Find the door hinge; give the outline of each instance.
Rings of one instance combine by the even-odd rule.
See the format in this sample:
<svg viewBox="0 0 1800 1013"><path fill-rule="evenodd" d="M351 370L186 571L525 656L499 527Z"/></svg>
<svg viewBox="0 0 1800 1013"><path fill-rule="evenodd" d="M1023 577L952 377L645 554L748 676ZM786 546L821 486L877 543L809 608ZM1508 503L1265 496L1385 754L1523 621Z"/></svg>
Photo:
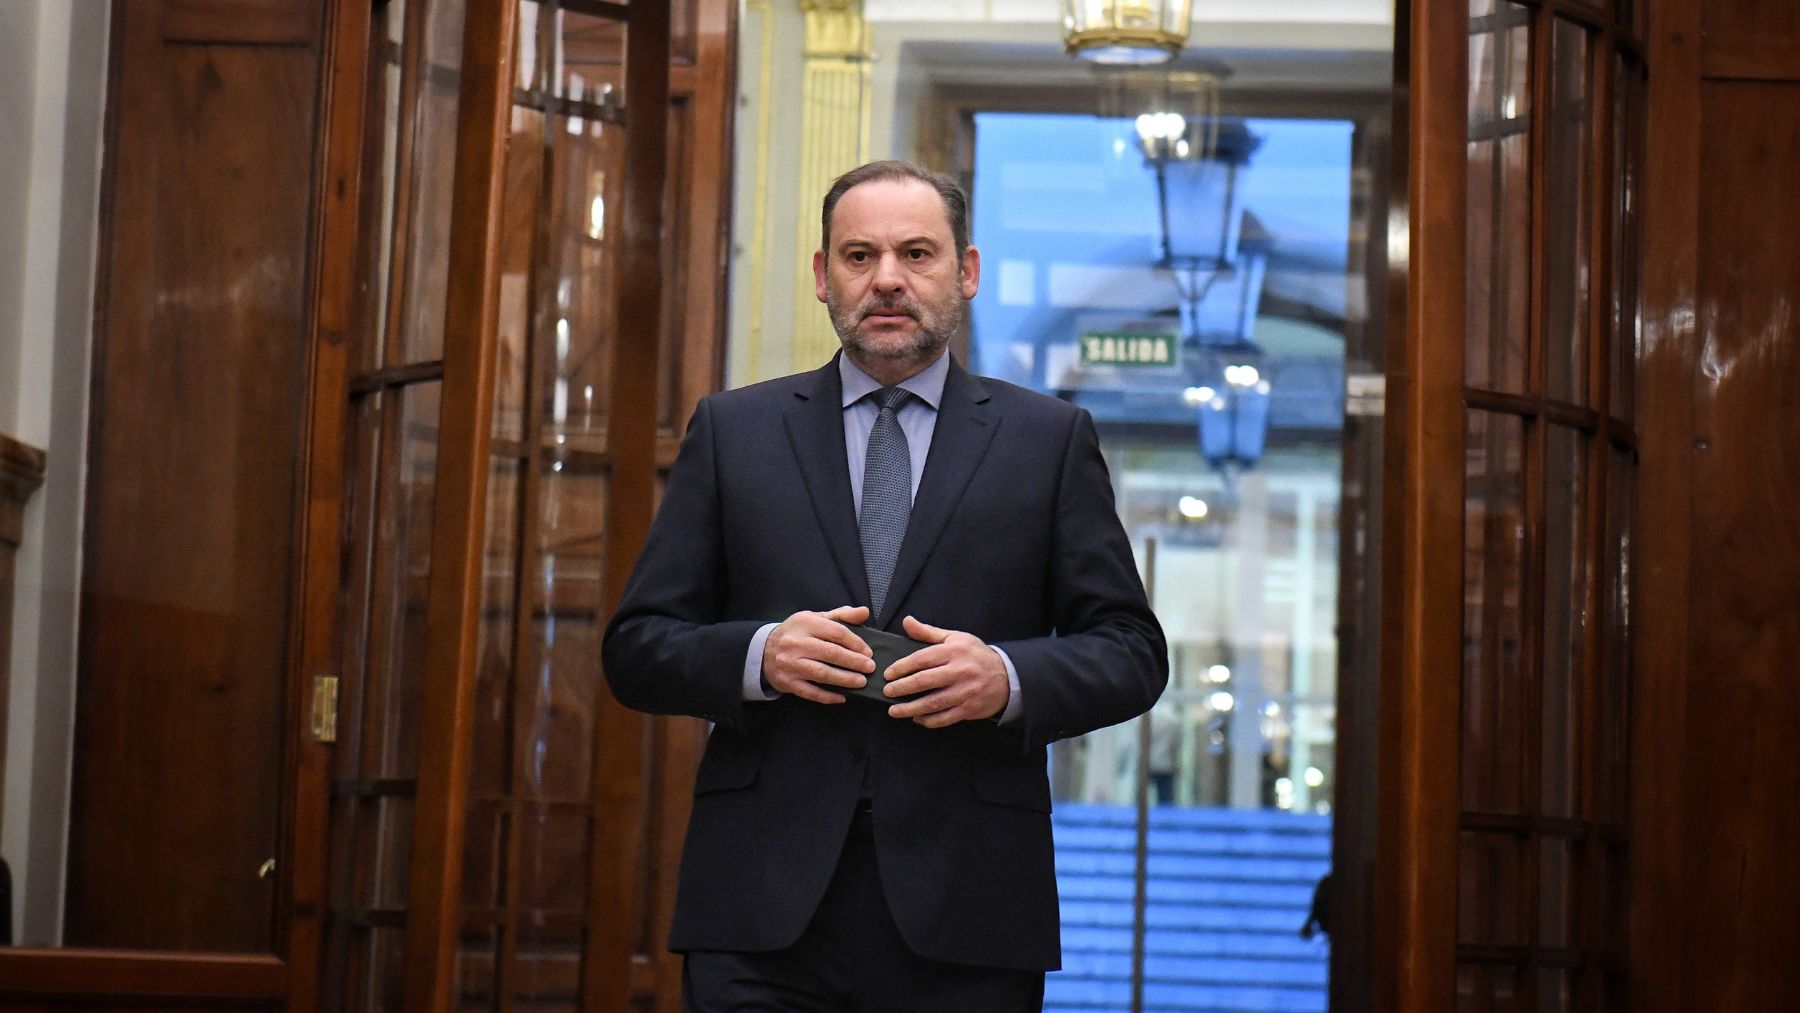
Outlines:
<svg viewBox="0 0 1800 1013"><path fill-rule="evenodd" d="M333 743L337 738L338 706L338 676L314 676L312 691L310 723L310 732L314 742Z"/></svg>

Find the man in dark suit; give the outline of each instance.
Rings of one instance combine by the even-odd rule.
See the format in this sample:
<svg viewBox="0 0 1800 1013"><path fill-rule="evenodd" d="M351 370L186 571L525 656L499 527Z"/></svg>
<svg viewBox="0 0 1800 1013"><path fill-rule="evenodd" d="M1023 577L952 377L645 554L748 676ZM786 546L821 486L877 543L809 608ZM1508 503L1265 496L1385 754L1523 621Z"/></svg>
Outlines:
<svg viewBox="0 0 1800 1013"><path fill-rule="evenodd" d="M690 1010L1035 1010L1042 1006L1043 973L1061 965L1045 746L1144 712L1167 682L1166 646L1136 572L1089 415L1065 402L965 372L945 350L979 284L980 255L968 242L966 197L956 182L902 162L874 162L842 176L826 196L814 276L844 350L822 369L708 397L697 407L649 537L604 641L604 669L619 700L639 710L704 716L715 723L698 773L670 947L687 955L683 989ZM845 624L865 624L930 644L886 669L886 704L841 693L864 685L874 669L870 647Z"/></svg>

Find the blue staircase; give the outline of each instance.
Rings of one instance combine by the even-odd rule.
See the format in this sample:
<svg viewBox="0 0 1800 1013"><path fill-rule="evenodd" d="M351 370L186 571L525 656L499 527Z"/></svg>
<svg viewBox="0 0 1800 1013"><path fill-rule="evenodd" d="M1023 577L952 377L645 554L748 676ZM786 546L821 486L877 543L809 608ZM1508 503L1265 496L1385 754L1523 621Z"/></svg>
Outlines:
<svg viewBox="0 0 1800 1013"><path fill-rule="evenodd" d="M1314 885L1329 868L1331 817L1271 811L1153 807L1149 819L1146 922L1145 1013L1323 1013L1327 1008L1328 943L1322 934L1306 941L1297 934L1309 911ZM1047 977L1045 1009L1053 1013L1130 1010L1136 810L1125 806L1058 803L1054 816L1057 868L1062 914L1063 970Z"/></svg>

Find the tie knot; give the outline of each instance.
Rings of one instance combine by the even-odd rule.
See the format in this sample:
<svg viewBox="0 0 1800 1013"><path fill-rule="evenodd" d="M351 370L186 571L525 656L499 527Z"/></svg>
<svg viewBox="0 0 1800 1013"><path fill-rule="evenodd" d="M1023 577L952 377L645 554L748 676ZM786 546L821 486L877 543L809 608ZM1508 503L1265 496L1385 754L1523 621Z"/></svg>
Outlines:
<svg viewBox="0 0 1800 1013"><path fill-rule="evenodd" d="M901 387L883 387L874 392L870 396L879 409L897 411L911 395L911 392Z"/></svg>

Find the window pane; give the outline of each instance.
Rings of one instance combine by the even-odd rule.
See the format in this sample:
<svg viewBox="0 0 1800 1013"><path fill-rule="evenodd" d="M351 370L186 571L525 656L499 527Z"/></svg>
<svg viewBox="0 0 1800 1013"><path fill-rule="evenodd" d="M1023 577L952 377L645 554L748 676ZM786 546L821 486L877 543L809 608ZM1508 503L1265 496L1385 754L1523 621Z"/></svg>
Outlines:
<svg viewBox="0 0 1800 1013"><path fill-rule="evenodd" d="M363 281L356 304L353 332L357 343L356 361L364 371L379 367L388 329L394 248L395 184L402 123L402 79L405 69L405 41L410 9L417 13L417 0L393 0L372 10L369 99L366 113L363 168L363 197L360 207L358 275Z"/></svg>
<svg viewBox="0 0 1800 1013"><path fill-rule="evenodd" d="M425 362L441 358L450 237L452 192L464 6L466 0L427 0L425 34L413 114L415 118L409 149L401 161L411 163L403 183L411 190L403 230L407 253L398 333L392 336L387 361L392 364Z"/></svg>
<svg viewBox="0 0 1800 1013"><path fill-rule="evenodd" d="M1546 311L1545 328L1547 394L1554 399L1588 404L1587 376L1589 313L1590 234L1588 209L1591 202L1588 87L1590 43L1586 29L1570 21L1555 19L1552 40L1552 98L1548 152L1544 246Z"/></svg>
<svg viewBox="0 0 1800 1013"><path fill-rule="evenodd" d="M1582 660L1588 627L1588 545L1585 534L1586 450L1588 437L1578 431L1553 424L1549 429L1544 473L1545 507L1542 526L1545 554L1542 679L1539 711L1541 715L1540 802L1543 814L1562 817L1573 816L1579 775L1578 731L1582 718Z"/></svg>
<svg viewBox="0 0 1800 1013"><path fill-rule="evenodd" d="M1613 200L1612 321L1613 344L1609 357L1612 416L1630 422L1634 421L1636 358L1641 318L1640 301L1643 255L1640 198L1644 117L1644 81L1639 66L1620 57L1616 62L1617 86L1614 145L1616 195Z"/></svg>
<svg viewBox="0 0 1800 1013"><path fill-rule="evenodd" d="M1518 812L1523 804L1521 773L1523 750L1522 596L1524 584L1523 421L1517 417L1476 411L1468 415L1465 488L1464 627L1462 762L1462 796L1465 809Z"/></svg>
<svg viewBox="0 0 1800 1013"><path fill-rule="evenodd" d="M1594 817L1613 826L1625 823L1627 798L1629 705L1631 674L1631 586L1633 559L1631 538L1636 471L1631 453L1617 448L1612 451L1608 477L1605 574L1607 655L1602 667L1598 698L1599 719L1596 759L1600 775Z"/></svg>
<svg viewBox="0 0 1800 1013"><path fill-rule="evenodd" d="M1458 942L1463 945L1486 946L1521 945L1525 943L1522 902L1525 895L1524 856L1525 839L1517 833L1464 832L1461 836L1458 903Z"/></svg>
<svg viewBox="0 0 1800 1013"><path fill-rule="evenodd" d="M534 395L544 400L548 428L586 449L603 450L611 343L617 319L614 267L625 139L622 128L595 119L559 115L549 118L551 160L546 214L549 234L543 245L551 259L538 267L543 281L536 287L534 313L537 329L536 352L549 379Z"/></svg>
<svg viewBox="0 0 1800 1013"><path fill-rule="evenodd" d="M364 730L367 761L365 777L411 779L416 777L420 696L425 647L426 601L429 574L441 386L434 381L399 389L385 401L387 426L380 507L375 546L375 627L372 632Z"/></svg>
<svg viewBox="0 0 1800 1013"><path fill-rule="evenodd" d="M1461 964L1457 969L1457 1013L1515 1013L1520 1010L1519 973L1513 966L1504 965Z"/></svg>
<svg viewBox="0 0 1800 1013"><path fill-rule="evenodd" d="M561 86L558 94L575 100L606 104L623 102L625 86L625 24L612 19L565 10L559 12L559 44L556 54Z"/></svg>
<svg viewBox="0 0 1800 1013"><path fill-rule="evenodd" d="M1576 903L1576 886L1573 848L1568 840L1555 837L1544 837L1539 844L1539 878L1536 946L1551 948L1569 947L1574 943L1572 922Z"/></svg>
<svg viewBox="0 0 1800 1013"><path fill-rule="evenodd" d="M1468 152L1466 378L1469 385L1516 392L1524 389L1530 282L1530 44L1529 9L1506 2L1478 25L1471 37L1469 144Z"/></svg>
<svg viewBox="0 0 1800 1013"><path fill-rule="evenodd" d="M1566 968L1544 967L1538 970L1537 991L1537 1001L1539 1013L1561 1013L1572 1008L1571 974Z"/></svg>

